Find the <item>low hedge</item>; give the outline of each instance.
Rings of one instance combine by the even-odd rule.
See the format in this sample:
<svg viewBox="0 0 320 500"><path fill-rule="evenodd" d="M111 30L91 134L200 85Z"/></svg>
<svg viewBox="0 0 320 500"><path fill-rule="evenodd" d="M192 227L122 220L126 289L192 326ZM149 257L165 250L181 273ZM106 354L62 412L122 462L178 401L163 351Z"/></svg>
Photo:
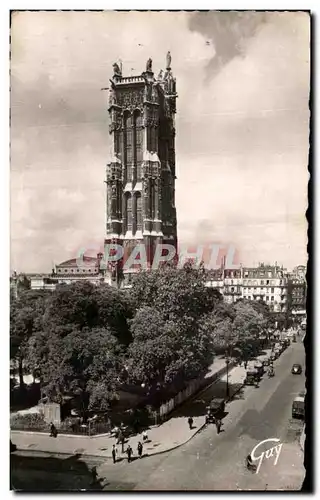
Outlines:
<svg viewBox="0 0 320 500"><path fill-rule="evenodd" d="M16 430L43 430L48 429L49 425L45 422L43 414L37 413L30 413L28 414L18 414L11 416L10 421L10 425L11 429Z"/></svg>

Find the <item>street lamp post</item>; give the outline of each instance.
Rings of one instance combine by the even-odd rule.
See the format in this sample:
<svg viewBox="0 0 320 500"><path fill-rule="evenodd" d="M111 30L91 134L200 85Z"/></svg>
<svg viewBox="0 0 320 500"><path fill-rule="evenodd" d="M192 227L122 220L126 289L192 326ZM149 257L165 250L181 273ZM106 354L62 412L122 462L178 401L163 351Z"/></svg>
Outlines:
<svg viewBox="0 0 320 500"><path fill-rule="evenodd" d="M229 398L229 371L228 367L229 363L229 359L230 358L226 357L226 369L227 369L226 373L227 377L226 390L226 397Z"/></svg>

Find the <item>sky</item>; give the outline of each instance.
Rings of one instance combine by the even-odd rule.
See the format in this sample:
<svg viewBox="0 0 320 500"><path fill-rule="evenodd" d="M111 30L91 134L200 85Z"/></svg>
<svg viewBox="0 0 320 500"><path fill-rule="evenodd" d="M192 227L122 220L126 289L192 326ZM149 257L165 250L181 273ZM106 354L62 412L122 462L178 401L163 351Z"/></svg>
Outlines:
<svg viewBox="0 0 320 500"><path fill-rule="evenodd" d="M110 150L108 127L107 94L100 89L108 86L114 61L122 60L124 76L142 74L149 56L152 60L155 74L165 67L166 54L169 49L172 56L172 71L177 80L176 151L176 200L179 243L187 245L218 243L235 247L242 263L248 266L277 261L290 269L307 261L307 199L309 139L310 19L305 12L272 13L250 12L110 12L18 12L13 15L11 29L11 267L20 272L51 272L52 265L77 256L83 250L93 253L102 247L105 234L106 213L105 170Z"/></svg>

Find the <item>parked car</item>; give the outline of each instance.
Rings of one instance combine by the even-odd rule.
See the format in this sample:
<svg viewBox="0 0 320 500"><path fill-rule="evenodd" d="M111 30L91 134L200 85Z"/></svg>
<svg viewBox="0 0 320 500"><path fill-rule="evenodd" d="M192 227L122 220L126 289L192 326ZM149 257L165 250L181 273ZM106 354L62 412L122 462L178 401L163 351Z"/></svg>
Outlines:
<svg viewBox="0 0 320 500"><path fill-rule="evenodd" d="M302 374L302 366L299 364L294 364L292 367L291 373L294 374Z"/></svg>
<svg viewBox="0 0 320 500"><path fill-rule="evenodd" d="M257 369L251 368L247 370L246 375L244 382L245 385L257 385L260 378Z"/></svg>
<svg viewBox="0 0 320 500"><path fill-rule="evenodd" d="M305 401L304 397L299 396L295 398L292 404L292 418L300 418L304 419L305 415Z"/></svg>
<svg viewBox="0 0 320 500"><path fill-rule="evenodd" d="M263 363L259 362L261 361L257 361L254 363L254 367L257 371L259 377L261 378L263 376L264 372L264 367Z"/></svg>

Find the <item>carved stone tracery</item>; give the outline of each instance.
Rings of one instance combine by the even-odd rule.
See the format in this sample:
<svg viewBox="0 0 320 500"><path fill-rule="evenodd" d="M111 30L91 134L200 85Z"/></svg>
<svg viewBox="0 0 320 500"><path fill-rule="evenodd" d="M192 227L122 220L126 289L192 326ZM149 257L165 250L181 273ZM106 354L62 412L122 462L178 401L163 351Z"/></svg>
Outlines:
<svg viewBox="0 0 320 500"><path fill-rule="evenodd" d="M123 91L119 93L117 103L123 108L132 111L137 108L141 110L142 110L143 106L144 89L140 89L138 90L133 90L129 92Z"/></svg>

